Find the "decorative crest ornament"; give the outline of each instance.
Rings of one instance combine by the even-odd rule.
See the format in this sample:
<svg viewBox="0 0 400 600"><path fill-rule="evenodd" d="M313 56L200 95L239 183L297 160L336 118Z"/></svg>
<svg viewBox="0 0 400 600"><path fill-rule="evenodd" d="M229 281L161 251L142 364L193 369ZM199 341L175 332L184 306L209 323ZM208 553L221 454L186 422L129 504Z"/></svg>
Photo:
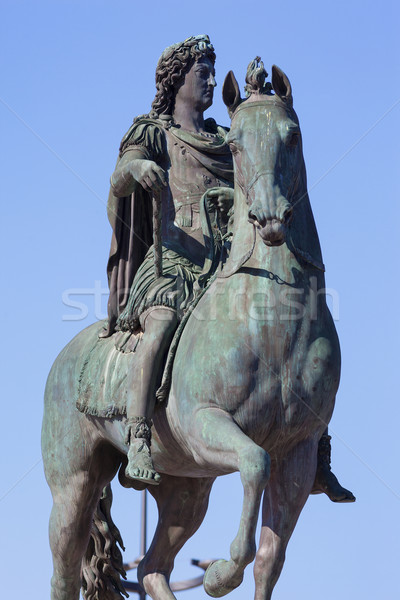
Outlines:
<svg viewBox="0 0 400 600"><path fill-rule="evenodd" d="M254 60L249 63L247 70L245 81L246 81L245 90L246 97L248 97L252 94L271 94L272 86L270 82L265 82L265 80L268 76L268 74L264 67L264 63L261 61L261 57L257 56Z"/></svg>

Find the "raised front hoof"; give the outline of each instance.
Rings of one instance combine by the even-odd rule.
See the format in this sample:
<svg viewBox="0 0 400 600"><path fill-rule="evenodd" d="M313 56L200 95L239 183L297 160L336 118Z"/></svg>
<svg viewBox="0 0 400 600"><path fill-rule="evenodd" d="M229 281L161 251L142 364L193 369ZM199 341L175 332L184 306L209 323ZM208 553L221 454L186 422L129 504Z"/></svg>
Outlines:
<svg viewBox="0 0 400 600"><path fill-rule="evenodd" d="M232 570L232 562L221 559L211 563L207 569L204 576L203 585L206 592L209 596L217 598L226 595L238 587L241 583L243 579L243 573L236 574L232 573L232 575L228 572Z"/></svg>

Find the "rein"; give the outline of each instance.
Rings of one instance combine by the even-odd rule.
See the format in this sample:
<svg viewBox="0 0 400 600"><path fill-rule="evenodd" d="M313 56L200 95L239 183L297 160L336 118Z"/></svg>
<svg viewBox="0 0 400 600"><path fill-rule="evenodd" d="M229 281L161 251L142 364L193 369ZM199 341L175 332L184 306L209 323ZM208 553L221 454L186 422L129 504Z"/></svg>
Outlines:
<svg viewBox="0 0 400 600"><path fill-rule="evenodd" d="M253 231L253 237L252 244L249 250L237 261L233 263L233 265L227 267L217 271L217 278L227 278L233 275L238 272L251 257L253 253L255 247L256 241L256 229L254 225L252 225Z"/></svg>

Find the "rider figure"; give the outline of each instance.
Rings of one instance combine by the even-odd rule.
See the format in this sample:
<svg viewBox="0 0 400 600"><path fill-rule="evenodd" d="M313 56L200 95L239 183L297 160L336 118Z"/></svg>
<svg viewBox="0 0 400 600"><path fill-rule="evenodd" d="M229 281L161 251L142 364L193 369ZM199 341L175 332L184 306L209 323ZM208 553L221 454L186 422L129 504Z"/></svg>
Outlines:
<svg viewBox="0 0 400 600"><path fill-rule="evenodd" d="M157 92L150 114L136 120L122 141L118 163L111 178L112 194L116 199L128 198L131 205L118 213L124 224L116 220L114 229L115 237L109 263L110 296L109 311L109 330L105 335L112 333L113 328L129 331L142 330L144 334L135 358L135 368L128 388L134 390L127 402L127 440L129 444L127 477L155 484L161 479L153 465L150 453L150 432L156 389L161 377L164 356L170 344L178 322L192 295L194 284L201 273L205 256L204 241L200 221L199 204L202 196L209 188L217 188L211 195L222 220L233 202L233 172L231 155L224 138L226 131L212 120L204 120L203 113L212 104L215 81L215 53L208 36L196 36L167 48L160 58L156 73ZM153 247L140 262L136 255L130 258L136 261L134 277L120 285L121 279L132 266L128 256L131 241L134 247L147 242L151 244L151 237L146 230L151 208L151 194L160 194L162 210L162 258L163 276L157 279L154 272ZM127 227L133 232L125 231L125 237L136 235L136 239L122 241L119 229Z"/></svg>
<svg viewBox="0 0 400 600"><path fill-rule="evenodd" d="M126 440L129 445L128 462L125 473L128 479L143 481L147 484L159 484L160 478L151 460L151 419L154 411L156 390L161 378L163 361L182 313L190 303L194 284L202 271L205 255L203 235L200 224L199 203L203 194L211 188L218 188L208 193L223 224L233 200L233 172L231 155L225 141L225 130L210 119L204 120L204 111L212 105L215 82L215 53L207 35L190 38L165 49L158 63L156 73L157 91L150 114L137 118L121 142L118 163L112 176L108 212L113 231L108 271L110 294L108 306L109 322L103 337L111 335L115 330L143 332L128 388L134 391L127 400ZM324 434L318 456L318 466L314 492L325 492L333 501L351 501L352 494L340 486L329 465L329 436ZM151 198L160 194L162 214L162 278L155 277L151 222Z"/></svg>

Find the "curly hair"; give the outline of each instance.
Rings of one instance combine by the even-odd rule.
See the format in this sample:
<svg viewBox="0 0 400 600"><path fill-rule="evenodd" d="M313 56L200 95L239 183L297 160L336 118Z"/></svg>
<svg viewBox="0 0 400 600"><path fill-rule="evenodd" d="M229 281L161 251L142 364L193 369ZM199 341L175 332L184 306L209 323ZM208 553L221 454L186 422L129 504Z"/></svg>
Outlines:
<svg viewBox="0 0 400 600"><path fill-rule="evenodd" d="M191 36L182 42L171 45L163 52L158 62L156 70L156 95L152 103L152 109L149 115L152 118L157 118L161 115L171 115L174 108L175 97L177 89L184 79L185 75L194 63L200 58L204 56L208 57L214 65L216 56L208 35Z"/></svg>

